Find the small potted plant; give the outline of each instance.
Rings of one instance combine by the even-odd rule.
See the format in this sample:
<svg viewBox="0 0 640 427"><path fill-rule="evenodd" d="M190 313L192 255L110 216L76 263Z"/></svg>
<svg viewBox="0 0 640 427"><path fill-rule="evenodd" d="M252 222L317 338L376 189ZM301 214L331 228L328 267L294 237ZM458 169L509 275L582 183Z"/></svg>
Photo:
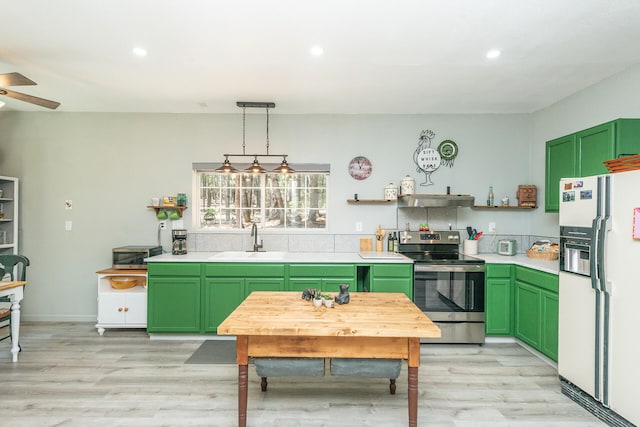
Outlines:
<svg viewBox="0 0 640 427"><path fill-rule="evenodd" d="M324 304L327 308L333 308L334 304L334 300L332 296L328 294L323 294Z"/></svg>
<svg viewBox="0 0 640 427"><path fill-rule="evenodd" d="M313 303L315 307L321 307L323 304L323 300L324 300L321 293L319 289L316 289L316 290L314 298Z"/></svg>

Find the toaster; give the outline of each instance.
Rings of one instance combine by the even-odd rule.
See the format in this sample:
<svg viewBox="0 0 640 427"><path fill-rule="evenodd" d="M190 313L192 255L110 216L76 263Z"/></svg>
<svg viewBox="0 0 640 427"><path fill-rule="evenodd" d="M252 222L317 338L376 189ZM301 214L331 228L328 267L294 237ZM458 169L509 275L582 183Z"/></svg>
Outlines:
<svg viewBox="0 0 640 427"><path fill-rule="evenodd" d="M498 254L502 255L511 256L515 255L516 253L516 241L514 240L499 240L498 243Z"/></svg>

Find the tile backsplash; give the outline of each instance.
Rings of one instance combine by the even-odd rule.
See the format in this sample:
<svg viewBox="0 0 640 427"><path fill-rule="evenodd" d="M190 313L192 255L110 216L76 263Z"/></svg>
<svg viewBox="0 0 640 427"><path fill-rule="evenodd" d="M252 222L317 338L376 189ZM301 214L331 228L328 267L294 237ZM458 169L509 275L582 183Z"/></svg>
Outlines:
<svg viewBox="0 0 640 427"><path fill-rule="evenodd" d="M263 250L270 251L301 252L359 252L360 238L370 237L375 241L375 235L355 234L313 234L309 235L295 234L265 234L260 236L263 242ZM233 233L190 232L188 236L188 250L194 252L243 251L253 249L253 239L246 233L241 234ZM535 235L521 235L491 234L482 236L479 240L478 253L496 253L498 241L504 239L511 239L516 240L517 253L524 253L536 240L549 240L557 243L557 238ZM466 230L458 230L462 240L467 236Z"/></svg>

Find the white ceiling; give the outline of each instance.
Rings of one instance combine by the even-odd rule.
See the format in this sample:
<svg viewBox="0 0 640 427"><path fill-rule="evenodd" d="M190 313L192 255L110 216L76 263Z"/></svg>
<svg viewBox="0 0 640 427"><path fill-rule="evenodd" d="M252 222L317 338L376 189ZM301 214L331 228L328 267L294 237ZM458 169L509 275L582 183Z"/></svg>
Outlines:
<svg viewBox="0 0 640 427"><path fill-rule="evenodd" d="M240 0L0 0L0 73L19 71L39 84L9 88L62 103L56 111L127 112L238 113L235 101L274 101L277 106L273 113L529 113L547 106L640 62L640 0ZM2 96L7 105L2 110L50 111ZM494 47L504 52L497 60L486 60L485 53ZM325 49L323 57L313 57L308 50L317 43ZM134 46L144 47L149 54L142 58L131 54Z"/></svg>

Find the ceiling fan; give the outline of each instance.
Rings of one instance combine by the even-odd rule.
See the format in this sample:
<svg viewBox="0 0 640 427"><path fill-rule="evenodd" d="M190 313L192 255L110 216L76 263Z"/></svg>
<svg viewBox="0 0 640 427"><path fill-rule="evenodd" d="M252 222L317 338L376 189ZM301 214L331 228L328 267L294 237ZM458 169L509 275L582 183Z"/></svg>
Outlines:
<svg viewBox="0 0 640 427"><path fill-rule="evenodd" d="M40 106L51 109L56 109L61 103L10 90L3 87L6 86L17 86L36 85L38 84L17 72L9 73L0 74L0 95L2 95Z"/></svg>

